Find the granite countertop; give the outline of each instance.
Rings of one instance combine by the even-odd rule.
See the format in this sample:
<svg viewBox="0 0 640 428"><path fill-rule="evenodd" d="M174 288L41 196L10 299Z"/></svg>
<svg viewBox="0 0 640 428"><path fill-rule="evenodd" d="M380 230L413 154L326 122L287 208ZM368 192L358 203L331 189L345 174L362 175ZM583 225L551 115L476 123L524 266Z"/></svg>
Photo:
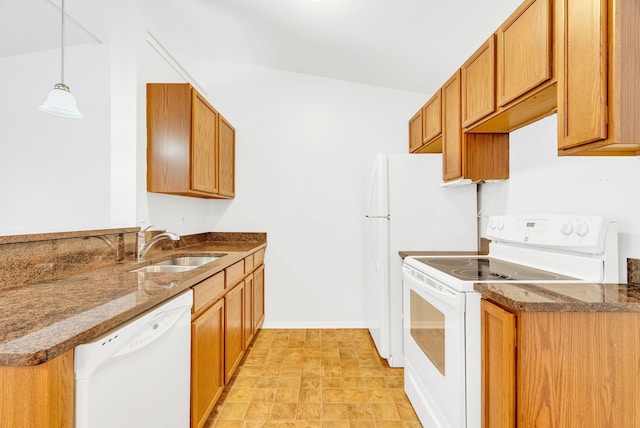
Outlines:
<svg viewBox="0 0 640 428"><path fill-rule="evenodd" d="M554 284L532 283L475 283L474 288L481 293L482 297L493 301L515 311L546 312L640 312L640 285L628 284L575 283Z"/></svg>
<svg viewBox="0 0 640 428"><path fill-rule="evenodd" d="M261 248L266 247L266 243L224 241L220 242L206 242L175 250L167 251L144 262L129 261L69 276L62 279L52 280L0 290L0 365L37 365L56 357L78 345L92 340L215 274ZM211 254L209 253L223 253L227 254L217 260L189 271L177 273L157 273L129 272L129 270L161 260L181 255Z"/></svg>

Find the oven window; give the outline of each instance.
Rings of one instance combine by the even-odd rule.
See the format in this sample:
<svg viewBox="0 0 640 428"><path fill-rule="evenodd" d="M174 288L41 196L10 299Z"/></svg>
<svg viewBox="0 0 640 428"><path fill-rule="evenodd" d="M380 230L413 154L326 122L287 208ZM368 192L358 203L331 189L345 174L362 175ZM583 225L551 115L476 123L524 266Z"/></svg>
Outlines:
<svg viewBox="0 0 640 428"><path fill-rule="evenodd" d="M410 289L410 329L411 335L420 348L442 375L445 376L445 318L444 314L414 291Z"/></svg>

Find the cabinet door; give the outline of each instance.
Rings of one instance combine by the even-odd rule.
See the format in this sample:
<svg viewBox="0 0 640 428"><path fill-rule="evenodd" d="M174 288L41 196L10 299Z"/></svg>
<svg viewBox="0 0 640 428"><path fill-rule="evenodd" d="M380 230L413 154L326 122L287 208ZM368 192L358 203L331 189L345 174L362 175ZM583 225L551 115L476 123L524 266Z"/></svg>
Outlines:
<svg viewBox="0 0 640 428"><path fill-rule="evenodd" d="M191 428L199 428L204 426L210 412L224 387L224 375L223 371L224 363L224 300L221 300L192 321L192 366L191 389L192 393L191 412Z"/></svg>
<svg viewBox="0 0 640 428"><path fill-rule="evenodd" d="M423 115L422 108L409 120L409 151L412 153L419 149L423 143L423 137L422 133L423 129Z"/></svg>
<svg viewBox="0 0 640 428"><path fill-rule="evenodd" d="M225 295L225 333L224 337L225 347L225 383L229 382L233 373L240 361L244 351L243 330L244 315L243 311L244 301L244 285L242 282Z"/></svg>
<svg viewBox="0 0 640 428"><path fill-rule="evenodd" d="M225 119L220 114L219 133L219 172L218 179L219 194L225 196L232 198L235 194L235 128Z"/></svg>
<svg viewBox="0 0 640 428"><path fill-rule="evenodd" d="M218 161L217 138L218 114L207 102L203 97L194 90L192 105L192 112L193 116L192 121L191 174L191 189L209 193L218 193Z"/></svg>
<svg viewBox="0 0 640 428"><path fill-rule="evenodd" d="M442 90L443 118L443 179L446 181L462 177L463 175L463 158L461 116L461 91L460 72L459 70L443 85Z"/></svg>
<svg viewBox="0 0 640 428"><path fill-rule="evenodd" d="M261 326L264 320L265 312L265 308L264 304L265 300L264 277L265 266L261 264L256 270L253 275L254 280L253 283L253 292L254 296L253 301L253 315L254 331L257 331Z"/></svg>
<svg viewBox="0 0 640 428"><path fill-rule="evenodd" d="M252 275L249 275L244 281L244 332L243 336L244 344L244 348L246 349L252 341L254 333L253 312L253 288L254 280Z"/></svg>
<svg viewBox="0 0 640 428"><path fill-rule="evenodd" d="M423 141L426 143L438 137L442 134L442 93L440 88L427 102L423 108Z"/></svg>
<svg viewBox="0 0 640 428"><path fill-rule="evenodd" d="M516 403L515 399L516 391L515 367L516 361L515 335L516 323L515 315L483 299L481 303L482 347L482 424L483 428L506 428L515 427Z"/></svg>
<svg viewBox="0 0 640 428"><path fill-rule="evenodd" d="M582 0L578 1L560 0L559 14L561 41L558 45L559 52L558 95L558 132L559 148L566 148L607 138L606 114L607 96L607 0Z"/></svg>
<svg viewBox="0 0 640 428"><path fill-rule="evenodd" d="M553 77L552 39L553 35L552 0L527 0L497 31L498 43L497 71L498 91L498 103L501 107Z"/></svg>
<svg viewBox="0 0 640 428"><path fill-rule="evenodd" d="M468 126L494 112L496 107L495 104L495 37L493 34L472 56L461 68L462 94L462 121L463 126Z"/></svg>

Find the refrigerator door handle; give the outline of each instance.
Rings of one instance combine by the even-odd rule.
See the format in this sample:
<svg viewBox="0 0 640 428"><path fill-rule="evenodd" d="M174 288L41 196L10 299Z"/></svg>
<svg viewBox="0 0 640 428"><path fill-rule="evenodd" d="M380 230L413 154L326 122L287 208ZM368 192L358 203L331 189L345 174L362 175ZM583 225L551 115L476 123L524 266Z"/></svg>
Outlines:
<svg viewBox="0 0 640 428"><path fill-rule="evenodd" d="M365 215L365 218L377 219L382 218L389 220L390 220L390 215L385 215L375 216Z"/></svg>

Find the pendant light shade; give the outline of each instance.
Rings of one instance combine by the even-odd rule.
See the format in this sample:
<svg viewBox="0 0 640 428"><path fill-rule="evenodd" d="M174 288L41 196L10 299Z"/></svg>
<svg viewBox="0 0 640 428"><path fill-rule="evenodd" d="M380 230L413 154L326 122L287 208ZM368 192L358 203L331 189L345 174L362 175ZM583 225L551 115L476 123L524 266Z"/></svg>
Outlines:
<svg viewBox="0 0 640 428"><path fill-rule="evenodd" d="M49 93L44 103L38 107L40 110L57 116L69 118L80 118L84 117L77 107L75 98L71 93L68 86L64 82L64 29L65 15L64 0L61 0L61 12L62 16L61 21L61 82L57 83Z"/></svg>
<svg viewBox="0 0 640 428"><path fill-rule="evenodd" d="M80 111L78 110L75 98L71 93L66 85L62 83L57 83L49 93L44 103L38 107L39 109L47 113L62 117L73 118L80 118L84 117Z"/></svg>

